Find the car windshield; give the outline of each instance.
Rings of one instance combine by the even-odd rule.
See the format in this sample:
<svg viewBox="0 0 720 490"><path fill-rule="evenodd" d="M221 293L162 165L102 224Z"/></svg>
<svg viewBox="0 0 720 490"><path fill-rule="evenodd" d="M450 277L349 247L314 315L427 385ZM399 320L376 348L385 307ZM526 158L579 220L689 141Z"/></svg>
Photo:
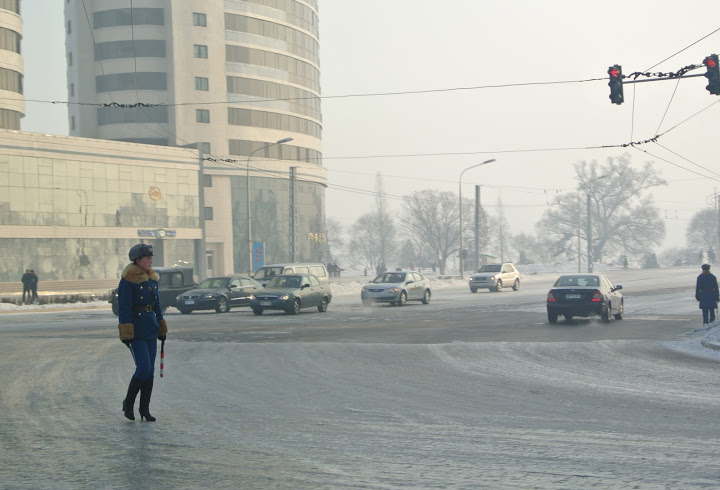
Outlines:
<svg viewBox="0 0 720 490"><path fill-rule="evenodd" d="M484 265L476 272L500 272L501 268L501 264L492 264L488 265Z"/></svg>
<svg viewBox="0 0 720 490"><path fill-rule="evenodd" d="M301 284L301 276L277 276L270 281L266 287L269 288L300 288Z"/></svg>
<svg viewBox="0 0 720 490"><path fill-rule="evenodd" d="M376 277L373 281L375 283L397 283L404 282L406 275L405 273L385 273L387 274L382 274Z"/></svg>
<svg viewBox="0 0 720 490"><path fill-rule="evenodd" d="M255 273L254 278L257 280L270 279L277 275L283 274L283 267L262 267Z"/></svg>
<svg viewBox="0 0 720 490"><path fill-rule="evenodd" d="M555 286L570 287L576 286L581 287L595 287L599 286L599 282L597 276L562 276L556 281Z"/></svg>
<svg viewBox="0 0 720 490"><path fill-rule="evenodd" d="M199 289L209 289L224 288L228 287L229 282L230 278L208 278L200 283L198 286Z"/></svg>

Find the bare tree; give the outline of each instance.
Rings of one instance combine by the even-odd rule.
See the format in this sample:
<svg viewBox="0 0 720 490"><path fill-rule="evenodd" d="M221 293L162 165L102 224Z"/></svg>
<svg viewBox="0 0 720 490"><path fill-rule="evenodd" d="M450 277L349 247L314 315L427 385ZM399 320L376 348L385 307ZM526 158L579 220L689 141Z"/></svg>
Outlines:
<svg viewBox="0 0 720 490"><path fill-rule="evenodd" d="M697 212L692 218L686 232L686 241L688 246L697 249L708 249L714 247L718 236L717 225L718 216L715 210L710 208Z"/></svg>
<svg viewBox="0 0 720 490"><path fill-rule="evenodd" d="M404 197L403 220L401 225L410 235L416 241L430 248L439 262L440 273L445 274L446 261L449 256L459 251L459 213L457 196L450 192L444 192L429 189L418 191Z"/></svg>
<svg viewBox="0 0 720 490"><path fill-rule="evenodd" d="M652 196L647 193L651 188L667 184L648 161L640 170L632 169L628 154L614 158L609 158L603 167L594 162L579 162L574 165L578 184L577 192L560 194L537 226L538 235L546 238L558 255L564 254L568 257L575 257L583 251L577 247L578 236L587 241L590 230L590 260L599 261L603 256L612 253L620 253L643 256L664 238L665 230L657 208L653 204Z"/></svg>
<svg viewBox="0 0 720 490"><path fill-rule="evenodd" d="M353 263L359 262L361 266L373 271L378 269L385 265L384 261L388 258L383 258L383 254L388 254L393 252L396 231L392 221L385 222L382 227L379 224L376 213L369 213L360 217L351 227L351 239L348 247ZM384 241L380 239L384 237Z"/></svg>
<svg viewBox="0 0 720 490"><path fill-rule="evenodd" d="M338 219L327 217L325 225L325 235L327 256L327 260L330 260L341 255L342 255L345 244L342 236L343 226Z"/></svg>

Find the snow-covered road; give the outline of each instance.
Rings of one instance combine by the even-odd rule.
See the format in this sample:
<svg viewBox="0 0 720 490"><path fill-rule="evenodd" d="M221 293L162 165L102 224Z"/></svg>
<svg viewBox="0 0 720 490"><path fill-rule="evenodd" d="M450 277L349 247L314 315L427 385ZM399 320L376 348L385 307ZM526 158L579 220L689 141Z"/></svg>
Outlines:
<svg viewBox="0 0 720 490"><path fill-rule="evenodd" d="M720 482L720 424L716 417L720 399L717 352L700 347L700 338L717 336L716 328L695 330L668 341L647 339L532 342L428 342L279 341L297 326L297 317L267 316L263 341L244 342L240 331L230 341L220 328L196 327L204 334L167 343L165 378L156 378L152 410L159 422L130 422L122 417L120 402L133 365L124 346L104 332L112 317L93 312L66 317L46 313L28 314L29 332L22 333L19 323L0 331L0 488L642 488L716 488ZM673 287L670 277L628 278L633 307L626 322L618 322L617 328L633 329L633 315L657 316L664 324L681 315L700 316L692 303L680 299L676 308L650 292ZM448 296L446 304L438 292L438 307L408 307L408 315L433 317L434 311L465 308L467 299ZM498 308L517 295L503 294L483 296L483 301L498 301ZM192 316L198 322L232 317L209 314ZM579 324L574 335L596 328L591 324ZM398 309L377 309L368 315L388 315ZM309 313L299 319L331 318ZM236 319L253 318L238 312Z"/></svg>

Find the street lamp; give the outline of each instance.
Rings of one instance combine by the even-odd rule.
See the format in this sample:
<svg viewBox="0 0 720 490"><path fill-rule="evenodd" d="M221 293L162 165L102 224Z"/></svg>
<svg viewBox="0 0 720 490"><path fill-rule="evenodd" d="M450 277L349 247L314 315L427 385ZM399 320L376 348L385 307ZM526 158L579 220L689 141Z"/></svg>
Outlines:
<svg viewBox="0 0 720 490"><path fill-rule="evenodd" d="M497 161L494 159L490 159L485 161L478 164L473 165L463 170L460 175L458 183L459 189L459 211L460 245L459 261L460 267L460 278L463 279L464 277L464 262L463 233L462 210L462 187L461 182L463 174L468 170L480 166L491 163Z"/></svg>
<svg viewBox="0 0 720 490"><path fill-rule="evenodd" d="M587 248L587 273L593 273L592 258L592 241L591 218L591 188L588 181L588 183L581 185L578 189L578 242L577 246L578 250L578 273L581 273L581 261L580 238L580 190L586 190L587 210L586 236ZM610 174L606 174L595 178L593 176L590 180L594 180L595 182L610 177Z"/></svg>
<svg viewBox="0 0 720 490"><path fill-rule="evenodd" d="M248 255L249 263L248 261L249 275L252 276L253 270L253 259L252 261L253 253L252 246L251 223L251 200L249 174L250 161L253 155L258 152L270 147L283 144L292 141L293 137L288 137L275 142L266 144L252 151L248 157L246 163L246 181L247 203L247 219L248 241Z"/></svg>

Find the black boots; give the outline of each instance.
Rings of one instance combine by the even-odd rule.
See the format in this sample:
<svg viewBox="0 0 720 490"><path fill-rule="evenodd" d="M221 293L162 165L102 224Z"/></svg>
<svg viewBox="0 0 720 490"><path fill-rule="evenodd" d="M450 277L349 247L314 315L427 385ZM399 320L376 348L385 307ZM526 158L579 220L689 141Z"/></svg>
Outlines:
<svg viewBox="0 0 720 490"><path fill-rule="evenodd" d="M134 404L136 397L142 386L143 382L138 379L133 377L130 382L127 393L126 397L123 401L123 410L125 417L131 420L135 420L133 409Z"/></svg>
<svg viewBox="0 0 720 490"><path fill-rule="evenodd" d="M157 420L149 412L149 407L153 386L153 379L152 377L142 382L140 394L139 411L141 418L151 422Z"/></svg>

